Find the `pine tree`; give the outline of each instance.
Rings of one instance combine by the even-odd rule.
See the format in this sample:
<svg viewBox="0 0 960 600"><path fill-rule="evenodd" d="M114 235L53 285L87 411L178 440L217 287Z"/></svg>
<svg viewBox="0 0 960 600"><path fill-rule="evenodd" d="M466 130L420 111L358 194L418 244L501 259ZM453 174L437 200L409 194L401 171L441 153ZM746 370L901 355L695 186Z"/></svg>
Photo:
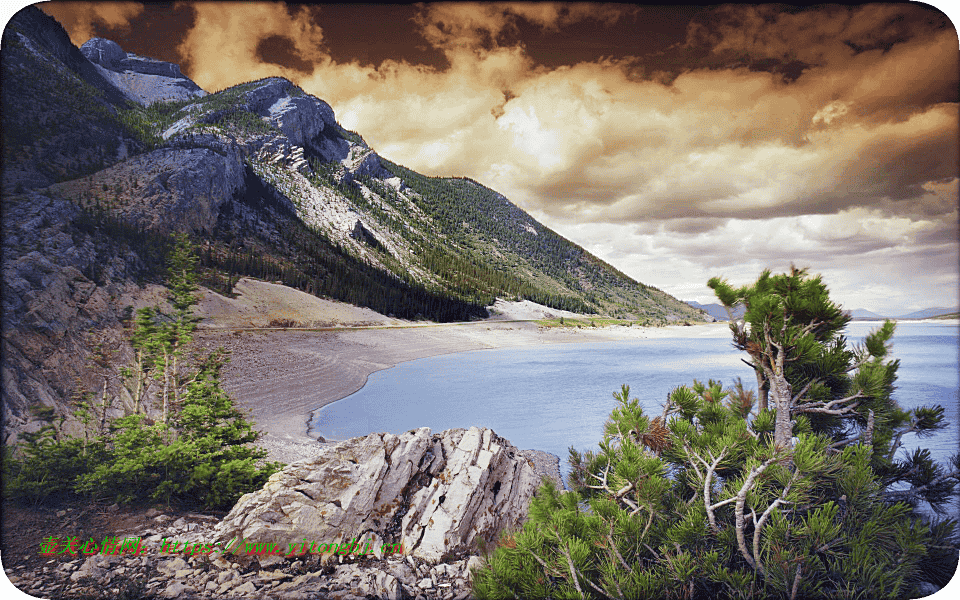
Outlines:
<svg viewBox="0 0 960 600"><path fill-rule="evenodd" d="M162 421L167 424L169 417L169 392L172 384L175 405L179 405L181 384L180 371L180 360L199 319L191 313L197 301L198 258L186 234L174 234L174 245L168 260L167 286L169 290L168 299L173 311L168 320L160 326L159 330L162 337L162 349L164 361L164 380Z"/></svg>
<svg viewBox="0 0 960 600"><path fill-rule="evenodd" d="M734 290L720 280L710 280L727 307L742 301L747 307L746 318L732 324L735 345L747 352L770 393L770 405L757 407L757 398L738 381L730 389L713 380L675 388L660 415L650 418L624 385L597 452L581 453L571 449L568 493L545 484L531 504L528 523L500 539L485 568L475 573L474 594L481 598L609 597L616 598L910 598L919 580L931 580L942 586L957 568L957 547L952 519L930 524L906 500L926 499L936 508L949 498L960 476L960 455L947 470L929 461L929 455L899 461L894 456L902 435L909 430L929 432L943 425L941 407L902 411L889 395L898 364L887 357L894 326L888 323L870 335L862 348L849 348L840 333L846 319L818 278L808 278L805 271L794 269L776 277L765 271L754 285ZM891 489L896 482L906 482L908 489Z"/></svg>
<svg viewBox="0 0 960 600"><path fill-rule="evenodd" d="M806 414L853 419L864 426L875 423L879 413L881 423L887 424L902 420L890 396L897 363L882 364L894 327L891 321L870 336L865 347L856 353L847 350L840 333L851 319L830 299L828 290L819 277L807 278L805 270L792 267L790 273L773 276L767 269L753 285L735 289L721 279L714 277L708 282L731 316L731 328L736 348L747 352L757 375L761 411L768 408L768 394L776 415L774 437L775 445L790 448L795 415ZM741 303L746 309L739 321L732 318L732 307ZM846 376L851 370L858 370L854 377ZM827 422L837 427L837 418Z"/></svg>

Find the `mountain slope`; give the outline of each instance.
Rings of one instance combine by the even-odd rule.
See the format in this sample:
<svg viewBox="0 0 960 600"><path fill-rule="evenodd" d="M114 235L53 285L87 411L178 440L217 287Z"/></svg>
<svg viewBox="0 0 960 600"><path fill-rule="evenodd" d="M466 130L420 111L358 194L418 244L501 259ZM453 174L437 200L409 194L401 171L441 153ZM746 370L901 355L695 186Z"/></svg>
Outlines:
<svg viewBox="0 0 960 600"><path fill-rule="evenodd" d="M107 40L92 40L78 50L57 22L32 5L17 13L4 31L0 59L3 81L3 327L4 419L11 425L26 423L31 403L59 406L72 396L124 396L123 384L105 364L132 360L123 329L130 307L162 280L172 232L188 232L199 248L204 286L227 294L241 276L251 276L403 318L445 321L484 318L496 298L527 299L558 308L662 321L703 318L703 314L658 290L636 282L540 224L501 195L468 179L426 177L380 158L359 136L340 127L330 106L282 78L266 78L208 95L180 73L178 66L131 55Z"/></svg>
<svg viewBox="0 0 960 600"><path fill-rule="evenodd" d="M702 304L695 301L687 301L686 303L695 308L704 311L710 316L719 321L726 321L731 318L724 306L718 303ZM745 310L742 305L733 306L732 314L734 319L738 319L744 314Z"/></svg>

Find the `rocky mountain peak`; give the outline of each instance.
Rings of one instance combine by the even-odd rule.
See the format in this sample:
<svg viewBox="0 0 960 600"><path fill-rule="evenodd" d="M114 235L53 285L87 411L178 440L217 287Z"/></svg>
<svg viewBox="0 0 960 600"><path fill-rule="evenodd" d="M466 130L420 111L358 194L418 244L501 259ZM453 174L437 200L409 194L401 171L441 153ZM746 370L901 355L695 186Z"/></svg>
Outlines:
<svg viewBox="0 0 960 600"><path fill-rule="evenodd" d="M96 37L90 39L80 47L80 51L88 60L105 68L115 71L120 71L120 61L126 59L127 55L117 43L104 38Z"/></svg>
<svg viewBox="0 0 960 600"><path fill-rule="evenodd" d="M191 80L182 74L179 65L168 62L140 56L126 52L115 42L104 38L96 37L90 39L79 48L82 55L96 67L102 75L123 93L128 98L142 105L147 105L160 101L181 100L208 95Z"/></svg>

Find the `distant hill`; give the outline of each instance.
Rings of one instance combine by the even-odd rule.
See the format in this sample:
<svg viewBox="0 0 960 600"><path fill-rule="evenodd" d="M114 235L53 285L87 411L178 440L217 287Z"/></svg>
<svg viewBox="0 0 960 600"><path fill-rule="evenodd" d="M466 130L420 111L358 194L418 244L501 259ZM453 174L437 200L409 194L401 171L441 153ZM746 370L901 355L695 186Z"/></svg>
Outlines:
<svg viewBox="0 0 960 600"><path fill-rule="evenodd" d="M894 317L900 319L923 319L940 317L945 315L954 314L958 312L957 308L952 308L938 307L936 308L930 308L912 312L907 314Z"/></svg>
<svg viewBox="0 0 960 600"><path fill-rule="evenodd" d="M725 308L719 303L701 304L695 301L686 301L686 303L693 307L704 311L719 321L725 321L730 319ZM744 309L742 306L738 306L733 309L733 314L734 318L740 318L744 313Z"/></svg>
<svg viewBox="0 0 960 600"><path fill-rule="evenodd" d="M851 316L853 320L872 320L895 319L925 319L941 317L958 313L957 309L953 308L938 307L925 309L897 316L882 315L862 308L843 311ZM717 303L703 304L693 301L685 301L691 306L704 311L719 321L728 321L728 315L723 306ZM739 306L734 309L734 318L738 318L743 315L743 307Z"/></svg>
<svg viewBox="0 0 960 600"><path fill-rule="evenodd" d="M940 317L947 315L954 314L958 312L956 308L950 308L938 307L924 309L905 314L897 315L881 315L865 309L856 309L845 311L848 314L855 320L899 319L926 319Z"/></svg>
<svg viewBox="0 0 960 600"><path fill-rule="evenodd" d="M860 309L846 310L844 312L856 320L872 320L889 318L865 309L859 308Z"/></svg>

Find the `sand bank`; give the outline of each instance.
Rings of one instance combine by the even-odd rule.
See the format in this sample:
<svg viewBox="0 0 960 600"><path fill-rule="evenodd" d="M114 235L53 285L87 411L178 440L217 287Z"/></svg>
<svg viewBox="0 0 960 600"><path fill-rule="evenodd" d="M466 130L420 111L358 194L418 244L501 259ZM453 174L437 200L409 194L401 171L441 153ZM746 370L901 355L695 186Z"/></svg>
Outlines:
<svg viewBox="0 0 960 600"><path fill-rule="evenodd" d="M406 361L443 354L482 349L527 346L540 344L602 342L663 337L709 337L730 336L726 325L673 326L661 328L617 327L572 329L542 328L535 323L501 322L482 322L470 324L356 329L341 331L226 331L209 329L198 332L198 341L208 348L223 346L231 352L231 360L223 372L224 387L253 418L259 430L265 433L264 443L276 460L287 462L310 455L317 443L307 436L307 422L313 410L351 394L362 387L371 373Z"/></svg>
<svg viewBox="0 0 960 600"><path fill-rule="evenodd" d="M240 296L232 300L207 291L197 312L205 318L195 338L206 348L222 346L231 352L231 360L222 372L225 388L249 414L264 434L263 443L274 459L289 462L312 455L318 443L307 435L307 424L311 411L360 390L371 373L410 360L450 353L484 349L563 343L603 342L662 337L719 337L731 335L725 324L646 328L625 326L570 328L544 328L533 322L495 320L455 324L410 323L380 315L369 310L323 300L274 284L244 280L237 286ZM258 330L279 317L314 327L338 327L334 330Z"/></svg>

